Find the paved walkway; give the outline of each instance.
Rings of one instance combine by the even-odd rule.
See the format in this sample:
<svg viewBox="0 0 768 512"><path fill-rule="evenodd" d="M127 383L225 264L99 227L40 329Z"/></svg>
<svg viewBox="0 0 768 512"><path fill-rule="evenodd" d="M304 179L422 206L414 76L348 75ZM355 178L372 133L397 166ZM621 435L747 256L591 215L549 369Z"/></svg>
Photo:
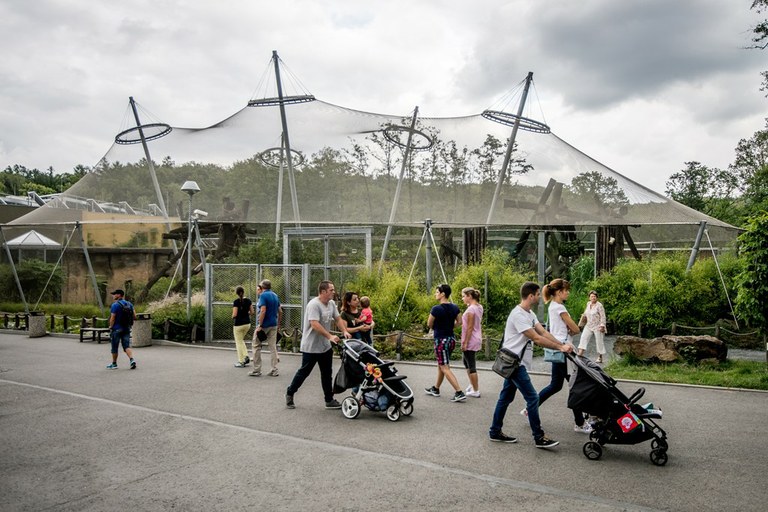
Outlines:
<svg viewBox="0 0 768 512"><path fill-rule="evenodd" d="M660 468L649 463L649 445L607 446L602 460L593 463L580 452L586 436L573 432L564 392L555 396L541 408L545 429L562 444L551 452L534 448L517 400L510 409L504 431L521 438L517 445L489 443L487 431L501 380L490 372L480 372L482 397L457 404L422 394L421 389L434 383L435 366L397 363L416 395L414 415L392 424L382 414L363 411L357 420L346 420L338 410L324 410L316 371L296 395L296 410L284 408L284 389L301 359L293 354L281 354L281 376L250 378L245 370L234 368L235 354L232 350L158 345L135 349L139 369L128 370L125 355L120 355L120 370L106 371L109 347L62 337L28 338L24 335L0 333L0 510L307 510L575 510L763 510L768 496L764 485L768 446L762 439L768 418L768 393L648 384L646 396L666 412L661 424L669 433L669 464ZM547 384L546 375L533 377L537 389ZM636 385L623 384L622 389L631 393ZM466 375L457 372L461 383L466 385Z"/></svg>

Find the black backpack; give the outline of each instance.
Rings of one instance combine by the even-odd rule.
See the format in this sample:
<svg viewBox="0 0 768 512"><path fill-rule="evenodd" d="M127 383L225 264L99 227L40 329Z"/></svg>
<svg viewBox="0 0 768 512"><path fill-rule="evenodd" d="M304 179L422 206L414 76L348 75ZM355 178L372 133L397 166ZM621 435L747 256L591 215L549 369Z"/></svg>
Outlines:
<svg viewBox="0 0 768 512"><path fill-rule="evenodd" d="M119 313L119 317L117 323L122 327L129 328L133 326L134 320L134 312L133 307L131 303L122 299L118 301L119 306L120 304L121 309Z"/></svg>

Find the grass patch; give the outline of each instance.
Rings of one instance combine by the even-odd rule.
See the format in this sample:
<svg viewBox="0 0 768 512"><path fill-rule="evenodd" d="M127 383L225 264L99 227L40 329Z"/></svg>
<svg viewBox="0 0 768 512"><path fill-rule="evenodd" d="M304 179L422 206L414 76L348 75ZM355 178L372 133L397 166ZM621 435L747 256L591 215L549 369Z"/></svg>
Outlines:
<svg viewBox="0 0 768 512"><path fill-rule="evenodd" d="M661 363L653 364L631 363L623 360L613 361L606 366L606 372L614 378L658 382L689 384L762 390L768 390L768 365L764 362L736 360L728 360L724 363L716 364Z"/></svg>

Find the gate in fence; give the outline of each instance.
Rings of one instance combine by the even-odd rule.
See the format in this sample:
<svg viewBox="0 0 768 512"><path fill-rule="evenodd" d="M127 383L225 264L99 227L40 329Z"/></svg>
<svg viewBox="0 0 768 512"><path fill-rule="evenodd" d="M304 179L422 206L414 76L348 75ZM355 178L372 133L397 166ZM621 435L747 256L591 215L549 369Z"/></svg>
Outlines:
<svg viewBox="0 0 768 512"><path fill-rule="evenodd" d="M206 342L232 340L232 303L236 297L235 290L238 285L245 289L245 296L249 298L256 304L257 300L256 287L263 278L271 281L273 291L279 296L283 309L283 319L280 329L290 332L296 327L301 332L304 308L309 299L316 295L317 285L322 280L332 280L340 292L345 289L345 283L355 278L358 271L366 266L340 265L332 266L300 264L207 264L205 287L206 306L205 321Z"/></svg>

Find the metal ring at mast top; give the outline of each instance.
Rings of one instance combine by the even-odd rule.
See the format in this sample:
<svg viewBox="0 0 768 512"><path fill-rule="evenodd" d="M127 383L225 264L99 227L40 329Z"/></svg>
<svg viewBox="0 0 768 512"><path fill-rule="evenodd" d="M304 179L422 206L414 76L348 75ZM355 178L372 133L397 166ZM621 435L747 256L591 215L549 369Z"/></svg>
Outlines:
<svg viewBox="0 0 768 512"><path fill-rule="evenodd" d="M519 123L518 127L523 130L538 133L551 133L550 127L547 124L528 118L514 114L501 111L491 110L486 110L481 115L485 118L504 125L513 127L519 119Z"/></svg>
<svg viewBox="0 0 768 512"><path fill-rule="evenodd" d="M411 133L413 137L411 146L411 150L416 151L421 151L426 150L433 146L434 142L431 137L422 131L405 126L397 125L390 125L382 130L385 138L392 143L398 146L405 148L406 144L399 140L395 133L400 132ZM415 141L416 135L424 139L421 144L417 144Z"/></svg>
<svg viewBox="0 0 768 512"><path fill-rule="evenodd" d="M173 130L170 125L163 123L149 123L127 129L119 133L115 137L115 143L123 145L142 143L142 131L144 141L149 141L161 138L169 134ZM136 134L128 136L134 132Z"/></svg>
<svg viewBox="0 0 768 512"><path fill-rule="evenodd" d="M314 95L295 95L293 96L274 97L249 100L247 106L252 107L256 107L269 106L304 103L305 103L317 100Z"/></svg>

